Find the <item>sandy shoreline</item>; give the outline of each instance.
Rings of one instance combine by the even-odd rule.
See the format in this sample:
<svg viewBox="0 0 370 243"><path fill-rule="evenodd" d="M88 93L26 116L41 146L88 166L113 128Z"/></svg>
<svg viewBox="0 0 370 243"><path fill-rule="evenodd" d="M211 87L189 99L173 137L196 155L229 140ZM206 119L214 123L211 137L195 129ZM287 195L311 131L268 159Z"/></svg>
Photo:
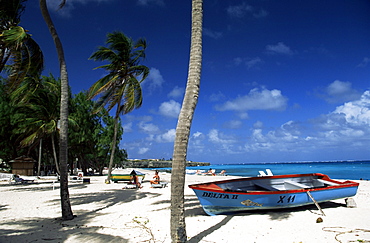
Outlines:
<svg viewBox="0 0 370 243"><path fill-rule="evenodd" d="M73 213L78 216L72 221L61 221L59 186L56 182L53 189L52 183L44 183L25 185L10 185L6 182L0 182L0 242L136 242L170 242L170 184L165 188L150 188L149 180L155 175L153 171L137 169L147 174L143 184L144 188L139 190L122 189L124 183L104 184L105 177L94 176L90 177L91 184L70 183L70 195ZM360 181L360 186L357 194L354 198L358 208L347 208L343 199L320 204L327 216L321 216L314 205L301 208L275 211L251 212L230 216L221 215L212 217L205 214L192 190L186 186L185 195L187 234L190 242L316 242L357 242L362 239L370 242L370 181ZM230 178L233 177L187 175L185 185L206 181ZM170 174L165 173L160 173L161 179L170 182ZM323 217L323 223L315 223L318 217Z"/></svg>

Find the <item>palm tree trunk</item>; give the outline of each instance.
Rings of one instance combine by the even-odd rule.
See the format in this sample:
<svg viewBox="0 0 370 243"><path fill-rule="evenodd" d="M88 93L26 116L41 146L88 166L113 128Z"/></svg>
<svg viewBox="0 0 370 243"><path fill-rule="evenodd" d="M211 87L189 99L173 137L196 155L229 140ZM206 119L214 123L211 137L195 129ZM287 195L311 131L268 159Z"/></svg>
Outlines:
<svg viewBox="0 0 370 243"><path fill-rule="evenodd" d="M68 184L68 172L67 167L68 161L68 106L69 90L68 77L65 59L64 54L63 47L55 28L51 18L47 7L46 0L40 0L39 2L41 11L44 19L48 27L54 42L57 51L60 67L61 89L61 96L60 119L60 160L59 158L60 166L60 190L61 200L62 218L65 220L70 220L74 218L72 211L69 197Z"/></svg>
<svg viewBox="0 0 370 243"><path fill-rule="evenodd" d="M59 167L58 162L57 156L55 143L54 138L54 134L51 134L52 146L54 159L57 172L60 176L60 173L61 175Z"/></svg>
<svg viewBox="0 0 370 243"><path fill-rule="evenodd" d="M38 165L37 176L40 176L41 160L42 154L42 139L40 139L39 146L39 152Z"/></svg>
<svg viewBox="0 0 370 243"><path fill-rule="evenodd" d="M176 138L175 138L171 178L171 217L170 221L171 229L171 238L173 243L183 242L187 241L184 204L184 193L185 175L187 151L191 125L199 94L201 70L202 54L202 24L203 12L202 8L203 2L202 0L192 0L192 31L190 57L187 83L186 90L176 130Z"/></svg>
<svg viewBox="0 0 370 243"><path fill-rule="evenodd" d="M105 182L108 184L110 183L111 174L113 166L115 150L116 148L116 143L118 130L119 112L119 103L117 106L117 109L115 117L114 130L114 134L112 144L111 152L110 156L110 160L108 170L108 174L107 178Z"/></svg>

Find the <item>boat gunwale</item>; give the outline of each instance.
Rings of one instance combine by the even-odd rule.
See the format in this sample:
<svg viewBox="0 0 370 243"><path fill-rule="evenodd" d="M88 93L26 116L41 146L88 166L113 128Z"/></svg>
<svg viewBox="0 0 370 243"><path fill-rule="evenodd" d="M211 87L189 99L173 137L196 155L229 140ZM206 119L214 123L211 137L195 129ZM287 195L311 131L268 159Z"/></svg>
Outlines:
<svg viewBox="0 0 370 243"><path fill-rule="evenodd" d="M321 173L309 173L307 174L299 174L283 175L279 175L259 177L247 177L225 180L216 181L203 183L193 184L189 185L188 187L194 190L205 191L210 192L227 194L254 195L268 195L275 194L298 193L305 193L308 191L312 191L333 190L342 188L353 187L358 187L360 183L348 180L341 182L330 178L326 175ZM288 190L266 191L259 190L243 191L237 191L227 190L221 188L216 190L214 186L210 187L208 186L213 185L222 184L231 182L244 181L264 180L273 179L295 178L304 177L309 177L312 176L317 176L322 180L338 184L336 185L330 185L323 187L310 188L292 189Z"/></svg>

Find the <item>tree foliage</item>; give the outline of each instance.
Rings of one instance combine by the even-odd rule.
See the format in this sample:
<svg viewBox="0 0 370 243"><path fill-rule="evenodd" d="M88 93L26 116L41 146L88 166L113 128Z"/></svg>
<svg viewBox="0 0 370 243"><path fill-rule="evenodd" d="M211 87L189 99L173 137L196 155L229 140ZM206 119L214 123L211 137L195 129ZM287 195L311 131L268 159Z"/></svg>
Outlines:
<svg viewBox="0 0 370 243"><path fill-rule="evenodd" d="M120 114L126 114L138 108L142 105L142 95L141 82L145 80L149 73L149 68L143 65L140 65L140 61L145 58L146 42L143 38L135 42L121 32L114 32L107 35L107 42L108 47L99 46L98 50L91 55L90 59L97 61L108 61L108 64L97 67L105 69L109 73L93 84L89 91L89 97L93 98L98 95L101 95L97 103L97 111L101 110L103 107L108 106L107 110L109 111L116 106L114 129L108 172L108 176L106 182L110 184L110 178L115 156L119 119Z"/></svg>
<svg viewBox="0 0 370 243"><path fill-rule="evenodd" d="M108 166L112 140L114 129L114 120L104 108L97 113L93 112L95 106L95 102L88 99L86 93L81 92L72 99L72 105L70 117L78 124L78 128L74 130L70 131L70 155L75 159L77 158L79 164L85 173L88 168L92 168L102 174L103 168ZM115 157L115 161L117 165L128 157L126 153L123 149L122 152L117 154ZM123 129L121 128L118 132L118 143L123 133ZM117 142L117 149L119 150Z"/></svg>
<svg viewBox="0 0 370 243"><path fill-rule="evenodd" d="M40 75L43 68L44 61L42 52L39 46L31 37L27 30L20 26L20 17L25 8L23 4L27 0L0 0L0 72L7 71L8 77L6 80L7 84L7 89L12 91L18 87L25 77L36 77Z"/></svg>

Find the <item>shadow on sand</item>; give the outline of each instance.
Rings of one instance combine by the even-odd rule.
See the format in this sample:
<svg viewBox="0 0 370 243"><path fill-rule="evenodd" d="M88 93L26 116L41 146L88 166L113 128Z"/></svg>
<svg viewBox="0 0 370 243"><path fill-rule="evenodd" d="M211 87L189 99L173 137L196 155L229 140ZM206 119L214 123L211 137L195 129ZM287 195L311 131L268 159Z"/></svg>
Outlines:
<svg viewBox="0 0 370 243"><path fill-rule="evenodd" d="M158 193L139 193L135 190L129 190L113 189L94 193L83 193L71 196L70 200L72 206L86 205L85 210L75 210L74 213L78 215L72 220L64 221L59 218L43 218L41 214L39 218L29 218L10 220L0 222L0 243L23 242L26 238L28 242L63 242L67 240L75 242L128 242L128 240L121 237L108 233L112 230L130 230L123 225L113 229L107 228L104 226L96 226L88 225L94 218L104 214L102 210L109 208L113 206L147 197L156 197ZM14 187L10 190L19 191L36 191L51 190L49 185L34 187ZM60 198L45 202L54 204L60 202ZM97 204L94 210L89 210L89 203ZM72 184L71 187L84 187L87 185L79 184ZM1 205L0 210L6 210L7 205Z"/></svg>
<svg viewBox="0 0 370 243"><path fill-rule="evenodd" d="M321 214L314 204L313 205L309 205L295 208L291 208L271 210L250 210L238 213L230 214L225 214L226 216L222 221L192 237L188 242L191 243L195 243L200 242L201 239L212 233L233 219L233 217L241 217L253 215L268 215L271 220L275 221L279 221L288 219L296 212L309 211L316 214L321 215ZM188 195L185 201L186 208L187 208L185 213L187 217L202 216L206 216L208 215L204 212L196 196ZM342 207L346 207L345 203L328 202L320 203L320 206L325 213L325 209L332 208ZM218 217L216 216L208 216L209 217Z"/></svg>

